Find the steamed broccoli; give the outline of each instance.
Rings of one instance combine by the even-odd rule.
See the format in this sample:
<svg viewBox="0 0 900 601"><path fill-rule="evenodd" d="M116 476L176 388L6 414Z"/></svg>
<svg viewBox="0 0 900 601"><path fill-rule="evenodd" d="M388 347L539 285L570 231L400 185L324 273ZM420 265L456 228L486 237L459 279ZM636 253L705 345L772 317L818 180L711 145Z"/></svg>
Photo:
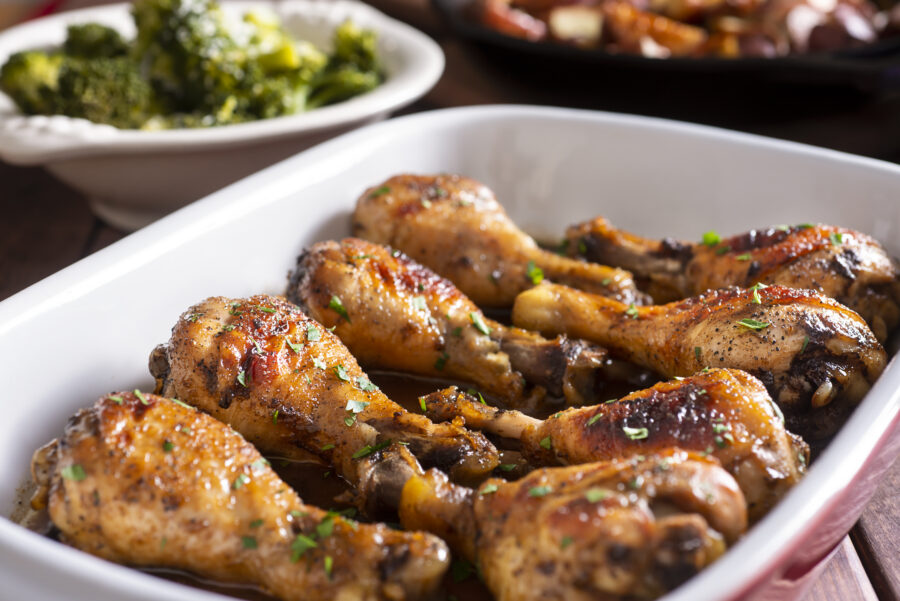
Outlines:
<svg viewBox="0 0 900 601"><path fill-rule="evenodd" d="M381 83L381 76L376 71L361 71L356 67L348 65L329 70L319 78L307 103L307 109L310 109L348 99L372 90Z"/></svg>
<svg viewBox="0 0 900 601"><path fill-rule="evenodd" d="M67 35L62 51L69 56L85 58L109 58L128 55L129 47L116 30L96 23L69 25Z"/></svg>
<svg viewBox="0 0 900 601"><path fill-rule="evenodd" d="M63 60L58 79L57 108L54 112L128 129L141 128L152 112L154 103L152 90L148 83L141 77L136 63L125 57L112 58L84 59L67 57Z"/></svg>
<svg viewBox="0 0 900 601"><path fill-rule="evenodd" d="M346 21L337 28L334 35L334 61L342 63L355 65L360 71L373 72L379 72L380 68L376 49L377 41L375 33L370 30L363 30L350 21Z"/></svg>
<svg viewBox="0 0 900 601"><path fill-rule="evenodd" d="M0 70L0 89L11 97L25 114L54 114L53 105L55 101L60 67L63 57L59 54L50 54L38 51L26 51L13 54Z"/></svg>

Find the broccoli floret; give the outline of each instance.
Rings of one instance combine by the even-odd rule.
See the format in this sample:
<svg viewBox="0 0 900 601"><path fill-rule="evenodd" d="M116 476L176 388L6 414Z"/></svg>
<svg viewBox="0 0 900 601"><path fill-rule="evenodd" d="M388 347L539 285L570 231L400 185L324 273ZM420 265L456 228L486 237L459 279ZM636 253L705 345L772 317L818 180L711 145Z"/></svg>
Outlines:
<svg viewBox="0 0 900 601"><path fill-rule="evenodd" d="M381 76L375 71L362 71L355 67L348 65L329 70L316 80L312 93L307 103L307 109L311 109L341 101L367 92L378 86L381 82Z"/></svg>
<svg viewBox="0 0 900 601"><path fill-rule="evenodd" d="M63 61L59 75L57 96L59 100L58 113L128 129L141 128L154 111L153 89L140 75L137 63L126 57L89 59L67 58Z"/></svg>
<svg viewBox="0 0 900 601"><path fill-rule="evenodd" d="M84 58L108 58L128 55L129 47L116 30L96 23L89 23L80 25L72 25L68 27L67 37L63 48L65 55Z"/></svg>
<svg viewBox="0 0 900 601"><path fill-rule="evenodd" d="M8 94L25 114L53 114L60 68L63 58L60 54L50 54L38 51L26 51L13 54L0 70L0 90Z"/></svg>
<svg viewBox="0 0 900 601"><path fill-rule="evenodd" d="M377 55L377 38L374 31L361 29L351 21L346 21L336 29L334 36L334 62L356 65L360 71L381 71Z"/></svg>

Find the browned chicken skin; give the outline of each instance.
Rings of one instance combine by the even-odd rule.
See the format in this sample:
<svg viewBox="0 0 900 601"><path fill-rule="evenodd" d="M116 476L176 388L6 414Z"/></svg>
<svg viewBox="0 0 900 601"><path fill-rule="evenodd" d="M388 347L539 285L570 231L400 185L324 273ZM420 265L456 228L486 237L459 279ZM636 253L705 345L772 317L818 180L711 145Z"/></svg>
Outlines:
<svg viewBox="0 0 900 601"><path fill-rule="evenodd" d="M751 231L710 244L684 242L670 239L649 240L615 228L603 217L568 228L568 253L602 263L620 266L630 270L638 277L649 279L649 290L657 302L663 303L695 295L713 289L731 286L748 287L758 282L814 290L834 299L859 313L870 325L877 338L883 342L900 320L900 283L897 265L878 242L866 235L847 229L824 225L783 226Z"/></svg>
<svg viewBox="0 0 900 601"><path fill-rule="evenodd" d="M400 174L370 189L359 198L353 217L353 235L370 241L392 246L451 281L476 304L485 307L509 307L517 294L540 281L537 269L548 279L615 298L627 303L646 300L635 288L630 272L563 257L543 250L533 240L515 226L487 187L471 179L454 175L421 176Z"/></svg>
<svg viewBox="0 0 900 601"><path fill-rule="evenodd" d="M550 334L566 333L602 344L611 352L668 377L691 375L706 367L728 367L745 370L759 378L788 416L790 429L818 438L832 432L839 424L832 414L859 401L884 369L887 355L864 322L855 312L812 291L773 286L756 289L729 288L710 292L684 301L649 307L631 307L603 297L552 284L543 284L519 295L514 306L513 320L517 325ZM818 415L806 415L810 407L817 410L828 405L830 410ZM791 420L804 414L803 424Z"/></svg>
<svg viewBox="0 0 900 601"><path fill-rule="evenodd" d="M397 532L383 525L358 524L304 503L274 472L256 449L226 425L180 402L137 392L116 394L100 399L92 408L80 411L69 421L61 437L35 452L32 469L39 491L34 504L46 507L64 542L105 559L131 565L177 568L219 581L253 584L286 601L377 600L420 599L435 592L448 565L449 551L439 538L419 532Z"/></svg>
<svg viewBox="0 0 900 601"><path fill-rule="evenodd" d="M554 397L564 397L572 404L581 404L593 392L596 372L603 366L606 351L582 341L570 340L563 336L550 340L517 328L509 328L484 317L481 311L450 282L397 251L359 239L349 238L339 242L319 242L301 254L289 285L288 298L325 326L335 328L335 333L363 365L467 382L510 406L530 410L547 392Z"/></svg>
<svg viewBox="0 0 900 601"><path fill-rule="evenodd" d="M424 464L448 470L456 479L477 480L498 464L498 452L482 435L451 424L432 424L425 416L409 413L374 386L338 338L290 303L276 297L262 295L246 299L210 298L186 311L175 326L169 344L154 351L150 367L163 394L184 399L235 428L265 452L286 457L315 457L334 466L345 479L354 483L359 455L392 439L406 442Z"/></svg>
<svg viewBox="0 0 900 601"><path fill-rule="evenodd" d="M515 411L500 410L481 403L463 393L429 395L423 398L429 417L436 421L449 421L460 415L468 427L519 440L525 457L534 465L573 465L657 452L674 447L713 456L734 476L746 498L751 521L757 521L802 477L809 459L809 449L802 439L786 431L782 417L760 381L743 371L717 368L684 379L658 383L652 387L600 405L564 410L542 421Z"/></svg>
<svg viewBox="0 0 900 601"><path fill-rule="evenodd" d="M539 469L514 483L492 478L475 490L453 484L438 470L423 472L408 453L395 446L362 466L361 491L364 500L375 495L398 503L401 522L406 528L428 530L444 538L457 553L479 566L485 583L499 601L652 599L679 585L714 560L745 531L747 521L745 501L733 478L713 461L675 449L651 456L574 466Z"/></svg>

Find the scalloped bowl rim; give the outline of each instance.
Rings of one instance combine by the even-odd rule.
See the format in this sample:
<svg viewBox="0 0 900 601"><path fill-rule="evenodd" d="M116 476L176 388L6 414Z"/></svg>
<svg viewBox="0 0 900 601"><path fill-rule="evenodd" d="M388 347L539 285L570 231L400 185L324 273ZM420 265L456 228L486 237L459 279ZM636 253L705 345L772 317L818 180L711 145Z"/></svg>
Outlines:
<svg viewBox="0 0 900 601"><path fill-rule="evenodd" d="M269 10L280 16L298 17L303 20L319 19L334 27L348 17L378 32L380 47L392 47L407 63L389 74L386 81L373 91L345 101L298 114L216 127L151 131L118 129L112 126L64 116L23 116L8 96L0 91L0 158L13 163L32 165L63 159L106 154L110 152L136 154L169 150L190 151L212 147L221 148L317 132L354 123L398 108L423 95L437 82L444 69L444 56L439 46L427 35L365 4L352 0L222 0L221 5L229 12L244 12L251 9ZM56 14L19 25L0 33L0 63L4 63L11 53L50 44L64 37L65 26L97 19L120 29L127 29L130 22L129 3L118 3Z"/></svg>

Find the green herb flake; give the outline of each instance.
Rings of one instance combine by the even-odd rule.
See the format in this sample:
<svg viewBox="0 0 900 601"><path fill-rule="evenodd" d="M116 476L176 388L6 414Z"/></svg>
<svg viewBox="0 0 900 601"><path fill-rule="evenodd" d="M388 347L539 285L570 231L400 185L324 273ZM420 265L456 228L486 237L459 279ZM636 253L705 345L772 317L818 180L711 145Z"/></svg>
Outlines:
<svg viewBox="0 0 900 601"><path fill-rule="evenodd" d="M457 559L452 562L450 572L451 570L451 575L454 581L458 583L466 580L476 572L474 566L469 562L463 559Z"/></svg>
<svg viewBox="0 0 900 601"><path fill-rule="evenodd" d="M194 410L195 408L187 403L176 398L171 398L170 400L174 403L184 408Z"/></svg>
<svg viewBox="0 0 900 601"><path fill-rule="evenodd" d="M291 545L291 561L295 563L310 549L315 548L318 546L315 540L303 534L298 534Z"/></svg>
<svg viewBox="0 0 900 601"><path fill-rule="evenodd" d="M713 230L711 230L704 233L702 237L702 243L709 247L715 246L721 242L721 238L718 233Z"/></svg>
<svg viewBox="0 0 900 601"><path fill-rule="evenodd" d="M124 400L122 396L116 395L112 395L108 397L109 399L117 404L122 404Z"/></svg>
<svg viewBox="0 0 900 601"><path fill-rule="evenodd" d="M364 411L365 409L370 403L365 401L359 401L350 399L345 406L345 410L354 414L358 414Z"/></svg>
<svg viewBox="0 0 900 601"><path fill-rule="evenodd" d="M149 405L149 402L141 391L137 389L134 389L133 394L138 398L141 403L145 405Z"/></svg>
<svg viewBox="0 0 900 601"><path fill-rule="evenodd" d="M479 491L479 496L489 495L494 493L500 488L495 484L491 483L483 486Z"/></svg>
<svg viewBox="0 0 900 601"><path fill-rule="evenodd" d="M423 413L427 411L427 406L425 397L419 397L418 402L419 400L419 405Z"/></svg>
<svg viewBox="0 0 900 601"><path fill-rule="evenodd" d="M348 324L351 321L348 314L339 297L333 294L329 302L328 308L333 310L341 317L347 320Z"/></svg>
<svg viewBox="0 0 900 601"><path fill-rule="evenodd" d="M350 415L346 416L343 421L344 421L345 426L350 427L351 427L355 424L356 420L356 415Z"/></svg>
<svg viewBox="0 0 900 601"><path fill-rule="evenodd" d="M486 325L480 313L476 312L470 312L469 315L471 321L475 328L481 333L487 336L489 336L491 332L491 328Z"/></svg>
<svg viewBox="0 0 900 601"><path fill-rule="evenodd" d="M257 549L258 545L256 537L251 536L241 536L243 549Z"/></svg>
<svg viewBox="0 0 900 601"><path fill-rule="evenodd" d="M695 345L694 350L695 357L697 361L700 361L701 357L702 349L700 346L696 346Z"/></svg>
<svg viewBox="0 0 900 601"><path fill-rule="evenodd" d="M320 370L324 370L328 367L327 366L324 361L315 356L312 360L314 367L315 367Z"/></svg>
<svg viewBox="0 0 900 601"><path fill-rule="evenodd" d="M307 341L314 342L320 340L320 332L318 328L314 325L308 323L307 328Z"/></svg>
<svg viewBox="0 0 900 601"><path fill-rule="evenodd" d="M356 385L361 391L366 392L370 392L374 391L379 388L364 376L358 376L355 381Z"/></svg>
<svg viewBox="0 0 900 601"><path fill-rule="evenodd" d="M607 286L612 283L612 278L608 277L604 277L599 283L603 286Z"/></svg>
<svg viewBox="0 0 900 601"><path fill-rule="evenodd" d="M277 424L279 414L280 410L279 409L275 409L273 413L272 420L273 424Z"/></svg>
<svg viewBox="0 0 900 601"><path fill-rule="evenodd" d="M256 308L268 314L272 314L276 313L276 309L257 305Z"/></svg>
<svg viewBox="0 0 900 601"><path fill-rule="evenodd" d="M263 525L264 521L263 519L258 519L251 522L250 522L249 526L252 530L253 529L257 528Z"/></svg>
<svg viewBox="0 0 900 601"><path fill-rule="evenodd" d="M631 317L633 319L637 319L638 317L638 311L634 303L631 303L628 308L625 312L627 316Z"/></svg>
<svg viewBox="0 0 900 601"><path fill-rule="evenodd" d="M79 464L72 464L61 469L61 474L64 479L75 481L77 482L85 480L87 476L83 467Z"/></svg>
<svg viewBox="0 0 900 601"><path fill-rule="evenodd" d="M390 192L390 186L382 186L369 193L369 198L376 198Z"/></svg>
<svg viewBox="0 0 900 601"><path fill-rule="evenodd" d="M326 451L331 450L335 448L335 444L331 443L329 443L324 445L319 449L322 451Z"/></svg>
<svg viewBox="0 0 900 601"><path fill-rule="evenodd" d="M338 364L332 368L335 374L340 381L350 382L351 380L347 373L346 369L342 364Z"/></svg>
<svg viewBox="0 0 900 601"><path fill-rule="evenodd" d="M803 223L796 226L799 229L810 229L814 227L815 227L815 225L811 223Z"/></svg>
<svg viewBox="0 0 900 601"><path fill-rule="evenodd" d="M587 248L586 243L584 238L583 238L579 240L577 248L578 248L578 253L584 256L587 252Z"/></svg>
<svg viewBox="0 0 900 601"><path fill-rule="evenodd" d="M334 526L334 517L329 515L324 518L316 527L316 535L320 540L328 537L332 535Z"/></svg>
<svg viewBox="0 0 900 601"><path fill-rule="evenodd" d="M542 497L552 492L552 488L549 486L543 485L545 486L538 486L530 488L528 492L528 496L533 498Z"/></svg>
<svg viewBox="0 0 900 601"><path fill-rule="evenodd" d="M528 262L526 270L526 274L528 278L534 285L538 285L542 282L544 278L544 274L541 268L537 266L533 260Z"/></svg>
<svg viewBox="0 0 900 601"><path fill-rule="evenodd" d="M809 337L807 334L804 338L800 352L801 353L803 353L807 348L809 341Z"/></svg>
<svg viewBox="0 0 900 601"><path fill-rule="evenodd" d="M295 343L288 341L287 344L291 350L295 353L299 354L303 348L303 344L301 343Z"/></svg>
<svg viewBox="0 0 900 601"><path fill-rule="evenodd" d="M762 289L768 288L768 286L762 283L758 282L749 289L752 291L752 302L755 304L761 304L761 299L759 295L758 291Z"/></svg>
<svg viewBox="0 0 900 601"><path fill-rule="evenodd" d="M571 545L574 541L574 539L570 536L566 536L564 537L563 537L560 543L560 549L564 549Z"/></svg>
<svg viewBox="0 0 900 601"><path fill-rule="evenodd" d="M748 261L752 259L752 257L751 253L744 253L734 258L739 261Z"/></svg>
<svg viewBox="0 0 900 601"><path fill-rule="evenodd" d="M516 464L501 464L497 467L502 471L508 472L513 470L516 468Z"/></svg>
<svg viewBox="0 0 900 601"><path fill-rule="evenodd" d="M352 257L350 257L354 260L363 260L373 258L373 255L369 254L362 254L360 255L356 255Z"/></svg>
<svg viewBox="0 0 900 601"><path fill-rule="evenodd" d="M424 296L419 295L412 298L412 305L414 309L421 311L427 311L428 309L427 302Z"/></svg>
<svg viewBox="0 0 900 601"><path fill-rule="evenodd" d="M449 358L449 354L445 352L435 361L434 368L439 371L443 370Z"/></svg>
<svg viewBox="0 0 900 601"><path fill-rule="evenodd" d="M240 383L244 388L248 387L248 385L247 380L248 380L246 372L243 370L241 370L238 375L237 378L238 383Z"/></svg>
<svg viewBox="0 0 900 601"><path fill-rule="evenodd" d="M760 321L750 318L745 318L738 321L737 323L742 326L755 331L760 331L771 325L770 323Z"/></svg>
<svg viewBox="0 0 900 601"><path fill-rule="evenodd" d="M237 476L232 485L232 489L236 490L240 488L245 484L251 480L247 475L242 473Z"/></svg>
<svg viewBox="0 0 900 601"><path fill-rule="evenodd" d="M608 490L596 487L592 487L585 492L585 498L591 503L595 503L609 498L612 494Z"/></svg>
<svg viewBox="0 0 900 601"><path fill-rule="evenodd" d="M477 396L477 397L479 401L482 405L487 405L487 404L483 396L478 390L471 388L469 388L466 393L472 396Z"/></svg>
<svg viewBox="0 0 900 601"><path fill-rule="evenodd" d="M328 555L324 559L324 570L329 579L332 579L333 565L333 560L332 556Z"/></svg>
<svg viewBox="0 0 900 601"><path fill-rule="evenodd" d="M162 445L164 452L168 453L172 451L174 447L173 443L167 440L165 440Z"/></svg>
<svg viewBox="0 0 900 601"><path fill-rule="evenodd" d="M262 457L261 458L251 463L250 466L253 473L257 473L261 471L270 466L270 462L266 458Z"/></svg>
<svg viewBox="0 0 900 601"><path fill-rule="evenodd" d="M166 537L162 537L160 541L160 549L164 549L167 544L167 539Z"/></svg>
<svg viewBox="0 0 900 601"><path fill-rule="evenodd" d="M547 450L551 449L552 445L552 441L550 436L548 436L540 440L539 445L543 448Z"/></svg>
<svg viewBox="0 0 900 601"><path fill-rule="evenodd" d="M623 433L631 440L639 440L648 438L649 432L646 427L639 428L635 428L624 426L622 428Z"/></svg>
<svg viewBox="0 0 900 601"><path fill-rule="evenodd" d="M591 417L586 423L586 426L590 426L597 422L598 421L603 417L603 412L599 411Z"/></svg>
<svg viewBox="0 0 900 601"><path fill-rule="evenodd" d="M353 459L357 459L365 457L377 451L381 450L385 448L391 444L391 439L386 439L388 440L382 442L375 445L367 445L355 452L352 456Z"/></svg>
<svg viewBox="0 0 900 601"><path fill-rule="evenodd" d="M731 247L730 245L726 245L717 249L715 254L718 256L721 256L731 251Z"/></svg>
<svg viewBox="0 0 900 601"><path fill-rule="evenodd" d="M829 238L832 245L837 246L843 244L843 234L840 232L833 232L829 234Z"/></svg>
<svg viewBox="0 0 900 601"><path fill-rule="evenodd" d="M451 332L451 334L455 337L461 337L462 335L462 327L455 327Z"/></svg>

